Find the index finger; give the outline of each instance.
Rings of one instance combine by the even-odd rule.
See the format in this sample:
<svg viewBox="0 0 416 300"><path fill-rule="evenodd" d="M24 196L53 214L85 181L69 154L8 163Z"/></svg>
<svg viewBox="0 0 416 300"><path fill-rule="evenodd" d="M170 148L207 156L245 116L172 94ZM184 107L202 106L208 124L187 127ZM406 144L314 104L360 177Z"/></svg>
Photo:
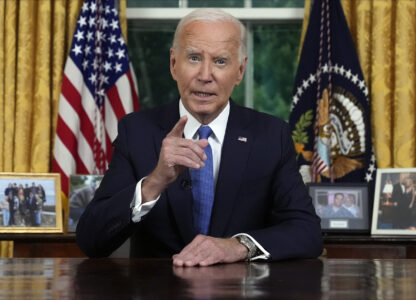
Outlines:
<svg viewBox="0 0 416 300"><path fill-rule="evenodd" d="M167 136L179 137L183 137L182 136L187 120L187 116L185 115L183 115L175 125L171 131L169 132Z"/></svg>

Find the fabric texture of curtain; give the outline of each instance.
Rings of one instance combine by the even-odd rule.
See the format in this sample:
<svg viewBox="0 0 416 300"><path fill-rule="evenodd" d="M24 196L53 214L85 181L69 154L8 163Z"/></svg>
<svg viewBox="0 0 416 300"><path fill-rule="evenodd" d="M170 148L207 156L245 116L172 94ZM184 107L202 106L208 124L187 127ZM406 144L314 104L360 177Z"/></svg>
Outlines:
<svg viewBox="0 0 416 300"><path fill-rule="evenodd" d="M58 111L58 106L63 69L70 47L78 16L84 0L18 0L12 1L0 0L0 149L0 171L7 172L49 172ZM123 32L126 37L126 0L119 0Z"/></svg>
<svg viewBox="0 0 416 300"><path fill-rule="evenodd" d="M1 33L0 72L0 171L13 172L48 172L50 168L51 153L56 120L60 87L64 62L75 25L77 15L82 4L82 0L29 1L25 0L15 1L0 0L0 29Z"/></svg>
<svg viewBox="0 0 416 300"><path fill-rule="evenodd" d="M345 15L355 44L362 68L370 93L373 143L379 168L394 167L416 167L416 161L416 49L416 0L370 0L366 1L354 0L341 0ZM309 20L310 0L305 0L305 20Z"/></svg>

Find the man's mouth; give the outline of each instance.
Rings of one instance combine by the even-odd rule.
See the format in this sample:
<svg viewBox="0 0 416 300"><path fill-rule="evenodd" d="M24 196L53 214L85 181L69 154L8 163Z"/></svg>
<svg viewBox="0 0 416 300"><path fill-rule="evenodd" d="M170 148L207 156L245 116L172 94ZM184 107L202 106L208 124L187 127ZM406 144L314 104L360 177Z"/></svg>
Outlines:
<svg viewBox="0 0 416 300"><path fill-rule="evenodd" d="M204 92L195 91L192 93L196 95L196 96L204 98L205 97L210 97L215 95L214 93L210 93Z"/></svg>

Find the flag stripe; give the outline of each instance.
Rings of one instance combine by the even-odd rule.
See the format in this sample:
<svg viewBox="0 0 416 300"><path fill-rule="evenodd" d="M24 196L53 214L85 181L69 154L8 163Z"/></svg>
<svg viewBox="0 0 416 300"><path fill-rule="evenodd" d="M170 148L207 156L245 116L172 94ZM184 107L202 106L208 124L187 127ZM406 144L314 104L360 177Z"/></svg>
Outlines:
<svg viewBox="0 0 416 300"><path fill-rule="evenodd" d="M68 151L68 155L71 155L73 160L75 161L76 168L78 169L80 173L84 174L89 172L80 158L77 151L78 147L78 141L73 132L62 119L59 115L58 117L58 121L57 125L60 129L59 134L59 141L65 146ZM69 175L68 173L65 174Z"/></svg>
<svg viewBox="0 0 416 300"><path fill-rule="evenodd" d="M113 151L112 145L112 141L108 134L106 136L106 145L108 150L107 151L107 161L110 161Z"/></svg>
<svg viewBox="0 0 416 300"><path fill-rule="evenodd" d="M62 85L61 98L63 96L77 113L79 114L79 113L81 106L81 96L78 91L72 83L68 78L65 73L64 73ZM59 108L60 111L65 111L64 109L66 108L62 107L64 108ZM63 105L61 103L62 101L60 100L60 106Z"/></svg>
<svg viewBox="0 0 416 300"><path fill-rule="evenodd" d="M59 167L67 176L72 173L72 169L73 171L76 167L76 164L72 154L66 147L62 142L58 134L55 138L55 143L54 148L55 154L55 158L59 166Z"/></svg>
<svg viewBox="0 0 416 300"><path fill-rule="evenodd" d="M119 78L115 84L117 88L118 96L119 94L121 105L122 103L123 115L124 115L126 111L133 111L133 98L130 92L124 97L120 98L120 93L125 90L130 91L131 89L130 83L126 73L125 75L124 75Z"/></svg>
<svg viewBox="0 0 416 300"><path fill-rule="evenodd" d="M56 159L54 158L52 159L53 171L59 173L61 177L61 190L67 195L69 191L68 184L69 186L68 177L64 171L65 170L62 170L60 166L63 164L58 163Z"/></svg>
<svg viewBox="0 0 416 300"><path fill-rule="evenodd" d="M69 127L72 132L72 133L79 132L80 125L79 114L74 110L72 105L70 105L66 98L62 95L61 94L60 103L60 109L61 109L67 112L64 114L60 114L59 116L65 124ZM57 127L60 128L59 123L58 123ZM74 133L75 139L76 137Z"/></svg>
<svg viewBox="0 0 416 300"><path fill-rule="evenodd" d="M107 92L107 95L110 101L109 102L109 103L112 107L117 119L119 119L125 114L122 102L119 95L117 85L113 85Z"/></svg>
<svg viewBox="0 0 416 300"><path fill-rule="evenodd" d="M106 107L105 114L106 121L105 125L107 133L107 134L112 142L116 137L117 135L117 121L118 121L117 117L114 112L109 100L107 96L106 98L106 102L105 107Z"/></svg>
<svg viewBox="0 0 416 300"><path fill-rule="evenodd" d="M94 172L95 164L94 155L92 151L93 147L90 146L85 137L81 134L78 139L78 153L83 154L79 156L85 167L87 171L86 174L93 174Z"/></svg>
<svg viewBox="0 0 416 300"><path fill-rule="evenodd" d="M139 101L138 92L136 88L137 84L135 79L134 72L128 71L126 75L127 75L130 84L131 92L131 93L133 97L133 110L136 111L139 109Z"/></svg>
<svg viewBox="0 0 416 300"><path fill-rule="evenodd" d="M71 174L92 174L103 173L110 160L112 152L111 142L117 137L117 122L124 115L138 108L138 97L136 83L132 66L128 59L127 48L121 33L117 11L114 5L114 0L85 0L78 19L69 55L65 65L62 83L55 143L54 156L52 163L52 170L61 173L63 191L67 193L68 179ZM97 24L106 25L108 26L97 26ZM90 22L85 20L95 20Z"/></svg>

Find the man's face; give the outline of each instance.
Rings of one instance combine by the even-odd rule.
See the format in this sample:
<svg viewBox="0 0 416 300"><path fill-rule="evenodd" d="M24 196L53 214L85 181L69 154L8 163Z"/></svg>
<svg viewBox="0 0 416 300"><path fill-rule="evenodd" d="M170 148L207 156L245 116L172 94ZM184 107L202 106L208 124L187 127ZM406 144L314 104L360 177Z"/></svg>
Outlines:
<svg viewBox="0 0 416 300"><path fill-rule="evenodd" d="M246 57L241 64L239 58L240 32L239 27L235 24L231 22L226 22L206 23L198 21L193 21L184 26L180 35L177 49L172 48L170 58L170 68L173 79L177 82L180 95L185 108L199 121L204 124L208 124L217 117L220 112L224 109L235 86L239 84L242 80L246 63Z"/></svg>
<svg viewBox="0 0 416 300"><path fill-rule="evenodd" d="M347 197L345 201L345 206L349 207L352 206L353 202L353 199L351 197Z"/></svg>
<svg viewBox="0 0 416 300"><path fill-rule="evenodd" d="M339 194L337 194L336 196L335 194L334 202L334 206L338 207L342 205L343 199L344 198L343 195Z"/></svg>
<svg viewBox="0 0 416 300"><path fill-rule="evenodd" d="M400 173L399 176L399 180L401 184L405 184L406 182L407 176L408 178L408 173Z"/></svg>

